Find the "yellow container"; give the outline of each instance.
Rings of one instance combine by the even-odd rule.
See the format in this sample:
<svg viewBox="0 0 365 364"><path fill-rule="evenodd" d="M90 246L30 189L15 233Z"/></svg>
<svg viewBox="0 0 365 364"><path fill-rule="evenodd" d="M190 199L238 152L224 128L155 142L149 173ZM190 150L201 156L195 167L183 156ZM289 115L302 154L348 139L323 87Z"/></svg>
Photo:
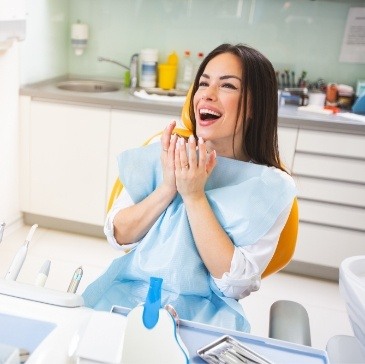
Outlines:
<svg viewBox="0 0 365 364"><path fill-rule="evenodd" d="M158 67L158 87L162 89L168 90L173 89L175 88L177 72L177 66L172 64L159 64Z"/></svg>
<svg viewBox="0 0 365 364"><path fill-rule="evenodd" d="M173 65L178 66L178 56L176 52L174 51L170 54L169 54L168 58L167 63Z"/></svg>

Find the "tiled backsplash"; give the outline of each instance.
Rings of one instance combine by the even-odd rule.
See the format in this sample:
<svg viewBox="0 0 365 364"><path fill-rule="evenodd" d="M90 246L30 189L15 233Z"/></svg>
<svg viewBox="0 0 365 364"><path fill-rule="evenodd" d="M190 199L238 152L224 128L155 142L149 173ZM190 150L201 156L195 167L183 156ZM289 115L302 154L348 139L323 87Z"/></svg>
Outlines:
<svg viewBox="0 0 365 364"><path fill-rule="evenodd" d="M357 80L365 78L365 64L340 63L339 58L348 12L351 7L365 7L365 0L293 0L289 1L279 0L61 0L67 21L61 19L60 11L52 13L53 21L44 24L45 29L38 37L43 37L53 33L55 28L67 34L53 35L58 45L58 52L51 46L43 53L43 57L53 57L53 62L59 70L64 69L73 74L100 75L122 77L124 71L119 67L109 63L96 61L98 56L113 58L127 65L132 54L144 48L158 48L161 62L165 60L167 54L174 50L182 57L184 50L189 49L194 57L199 52L206 53L222 42L245 43L262 51L272 62L276 68L282 71L286 68L295 71L297 76L305 69L308 79L315 81L320 77L329 82L345 83L355 86ZM82 56L76 56L71 48L70 37L70 26L78 20L88 24L90 31L88 46ZM50 8L62 7L49 0L42 0L48 2ZM59 67L59 57L65 57L63 67ZM34 5L34 12L38 11ZM31 38L32 43L37 41ZM28 34L30 38L34 35Z"/></svg>

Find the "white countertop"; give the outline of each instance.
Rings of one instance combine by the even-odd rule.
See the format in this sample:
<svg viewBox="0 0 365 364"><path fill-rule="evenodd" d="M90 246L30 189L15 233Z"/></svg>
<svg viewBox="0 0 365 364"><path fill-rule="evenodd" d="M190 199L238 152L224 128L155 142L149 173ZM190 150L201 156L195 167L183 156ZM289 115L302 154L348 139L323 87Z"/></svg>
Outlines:
<svg viewBox="0 0 365 364"><path fill-rule="evenodd" d="M21 86L20 94L30 96L35 99L50 100L53 102L60 102L84 104L97 107L154 113L172 115L180 115L183 102L179 97L176 102L165 102L162 97L160 101L152 101L136 97L131 90L121 87L120 91L95 93L85 92L77 92L57 89L56 83L70 78L75 79L79 76L63 76L56 79L47 80L34 84ZM298 127L306 129L353 133L358 134L365 134L365 122L354 119L341 117L339 114L319 114L312 112L300 111L296 105L284 105L279 108L278 112L279 122L279 126L294 127Z"/></svg>

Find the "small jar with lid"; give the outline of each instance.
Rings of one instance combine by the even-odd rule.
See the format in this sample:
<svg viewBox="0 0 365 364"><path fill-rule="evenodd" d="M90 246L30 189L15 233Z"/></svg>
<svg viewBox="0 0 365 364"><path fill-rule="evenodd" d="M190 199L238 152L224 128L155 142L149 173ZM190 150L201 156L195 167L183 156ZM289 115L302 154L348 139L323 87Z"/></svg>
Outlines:
<svg viewBox="0 0 365 364"><path fill-rule="evenodd" d="M157 79L157 73L158 53L158 49L152 49L146 48L148 49L142 49L140 53L140 81L139 83L140 87L148 88L152 88L156 87Z"/></svg>

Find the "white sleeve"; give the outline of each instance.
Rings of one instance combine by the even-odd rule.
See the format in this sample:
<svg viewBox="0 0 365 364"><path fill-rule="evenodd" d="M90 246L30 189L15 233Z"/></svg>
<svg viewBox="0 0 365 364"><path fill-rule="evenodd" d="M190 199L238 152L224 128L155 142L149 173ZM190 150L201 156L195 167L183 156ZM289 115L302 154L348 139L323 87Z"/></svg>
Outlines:
<svg viewBox="0 0 365 364"><path fill-rule="evenodd" d="M251 292L256 291L260 288L261 280L261 275L270 261L274 253L282 230L286 222L291 210L292 204L290 203L277 219L275 223L268 233L255 243L251 245L243 247L236 247L232 258L230 271L223 274L221 279L212 277L219 290L227 297L238 299L248 296Z"/></svg>
<svg viewBox="0 0 365 364"><path fill-rule="evenodd" d="M104 226L104 233L106 236L108 243L113 247L119 250L129 250L134 248L138 243L129 244L123 245L118 244L114 236L114 226L113 222L116 215L119 211L127 207L134 205L133 201L125 188L123 188L120 194L114 203L112 207L106 216L106 220Z"/></svg>

